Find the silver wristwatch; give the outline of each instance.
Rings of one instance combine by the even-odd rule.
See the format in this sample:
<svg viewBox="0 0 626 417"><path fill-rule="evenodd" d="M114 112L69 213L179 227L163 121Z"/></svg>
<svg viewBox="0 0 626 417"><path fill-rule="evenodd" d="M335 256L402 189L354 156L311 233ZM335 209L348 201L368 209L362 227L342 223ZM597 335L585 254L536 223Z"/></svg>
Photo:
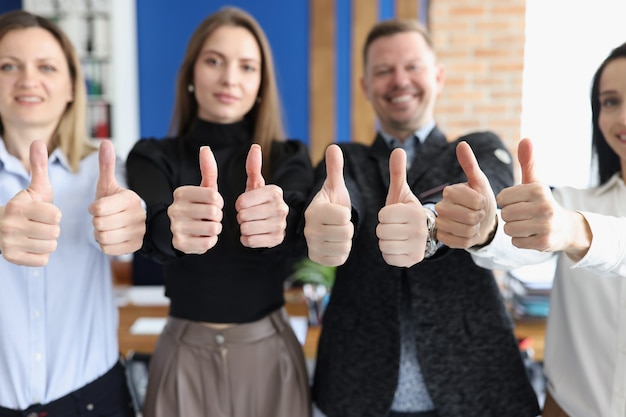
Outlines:
<svg viewBox="0 0 626 417"><path fill-rule="evenodd" d="M439 247L439 243L437 239L436 218L437 217L434 211L428 208L423 208L426 215L426 220L427 224L428 234L426 241L426 244L424 257L426 258L430 257L435 254Z"/></svg>

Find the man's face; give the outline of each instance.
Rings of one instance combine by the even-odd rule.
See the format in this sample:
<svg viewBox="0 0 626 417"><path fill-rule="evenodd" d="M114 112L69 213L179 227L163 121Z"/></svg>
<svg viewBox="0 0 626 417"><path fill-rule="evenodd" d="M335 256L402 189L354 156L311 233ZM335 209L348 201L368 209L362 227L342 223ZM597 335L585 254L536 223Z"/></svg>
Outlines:
<svg viewBox="0 0 626 417"><path fill-rule="evenodd" d="M413 132L432 119L436 99L444 84L445 73L444 68L437 64L435 55L419 32L404 32L378 38L369 46L361 86L367 98L371 103L378 117L382 130L402 141Z"/></svg>

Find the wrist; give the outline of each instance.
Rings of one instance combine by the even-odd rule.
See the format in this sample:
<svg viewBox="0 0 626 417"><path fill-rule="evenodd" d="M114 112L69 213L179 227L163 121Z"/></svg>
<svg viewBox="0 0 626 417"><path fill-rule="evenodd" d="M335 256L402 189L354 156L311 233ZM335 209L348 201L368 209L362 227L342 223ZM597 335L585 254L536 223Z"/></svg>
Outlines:
<svg viewBox="0 0 626 417"><path fill-rule="evenodd" d="M567 255L574 261L577 262L583 258L587 253L591 245L593 235L589 224L584 215L580 212L577 211L572 213L572 218L573 226L571 229L573 232L571 238L571 242L564 250Z"/></svg>
<svg viewBox="0 0 626 417"><path fill-rule="evenodd" d="M437 215L435 211L428 208L424 207L424 211L426 215L426 223L428 232L426 242L424 257L428 258L435 254L439 246L439 241L437 240L437 236L436 219Z"/></svg>
<svg viewBox="0 0 626 417"><path fill-rule="evenodd" d="M486 240L481 243L475 245L470 248L472 249L479 249L484 247L490 244L493 240L496 234L498 227L498 216L496 213L495 217L495 221L493 226L491 230L487 236Z"/></svg>

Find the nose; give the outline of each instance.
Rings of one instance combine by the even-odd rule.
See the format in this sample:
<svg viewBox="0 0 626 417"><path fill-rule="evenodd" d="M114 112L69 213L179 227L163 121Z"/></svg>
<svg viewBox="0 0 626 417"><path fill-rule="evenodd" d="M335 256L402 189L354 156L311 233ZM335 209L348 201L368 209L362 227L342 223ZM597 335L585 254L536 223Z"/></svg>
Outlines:
<svg viewBox="0 0 626 417"><path fill-rule="evenodd" d="M409 82L410 78L408 73L405 69L401 68L396 68L394 72L394 83L396 87L404 87L410 84Z"/></svg>
<svg viewBox="0 0 626 417"><path fill-rule="evenodd" d="M622 124L626 125L626 103L623 103L620 107L619 112L619 116L618 114L619 119Z"/></svg>
<svg viewBox="0 0 626 417"><path fill-rule="evenodd" d="M237 83L239 75L238 70L236 63L230 63L224 67L222 74L222 83L225 85L234 85Z"/></svg>
<svg viewBox="0 0 626 417"><path fill-rule="evenodd" d="M36 84L37 76L36 69L29 65L25 65L19 70L18 85L19 87L26 88L30 87Z"/></svg>

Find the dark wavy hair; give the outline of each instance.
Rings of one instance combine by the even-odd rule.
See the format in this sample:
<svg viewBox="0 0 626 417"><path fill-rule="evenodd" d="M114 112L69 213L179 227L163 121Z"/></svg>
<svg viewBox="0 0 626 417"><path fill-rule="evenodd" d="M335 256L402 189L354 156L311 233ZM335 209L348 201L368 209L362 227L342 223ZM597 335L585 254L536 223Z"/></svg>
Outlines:
<svg viewBox="0 0 626 417"><path fill-rule="evenodd" d="M618 155L611 149L600 129L598 122L601 109L600 97L599 96L600 80L604 70L608 64L617 59L622 58L626 58L626 42L612 50L610 54L605 59L597 70L593 78L591 93L592 125L592 153L597 162L598 176L600 184L607 182L613 175L621 170L620 160Z"/></svg>

